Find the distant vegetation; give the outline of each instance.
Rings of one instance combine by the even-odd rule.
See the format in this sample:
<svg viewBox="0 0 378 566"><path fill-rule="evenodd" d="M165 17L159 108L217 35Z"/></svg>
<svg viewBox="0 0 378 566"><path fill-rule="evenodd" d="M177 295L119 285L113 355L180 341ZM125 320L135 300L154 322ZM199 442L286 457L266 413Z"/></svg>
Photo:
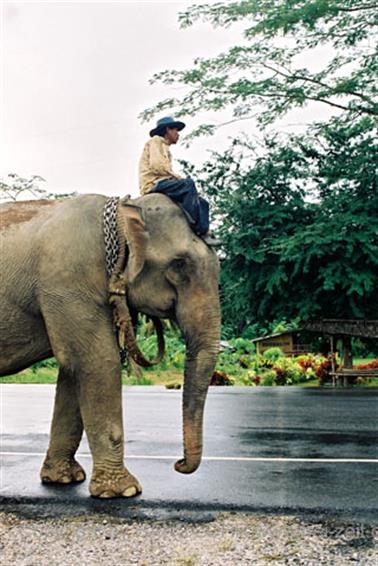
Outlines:
<svg viewBox="0 0 378 566"><path fill-rule="evenodd" d="M213 385L239 385L260 386L293 385L315 385L327 383L330 379L331 362L329 358L311 353L294 357L285 357L279 348L271 348L265 351L263 355L256 354L254 346L249 339L241 338L236 338L229 341L219 356L213 380ZM148 385L159 384L174 388L182 383L185 357L185 346L178 331L168 326L166 330L166 355L163 361L157 366L144 370L139 369L133 364L123 371L123 384L128 385ZM57 361L52 358L35 364L29 369L14 376L3 378L2 383L55 383L57 375ZM151 358L155 355L157 345L157 341L150 324L141 322L138 341L144 353ZM369 360L359 359L355 362L360 364ZM371 384L378 385L378 380L373 380ZM336 365L340 364L340 360L337 356Z"/></svg>
<svg viewBox="0 0 378 566"><path fill-rule="evenodd" d="M76 193L72 192L68 193L50 193L40 186L45 180L44 178L38 175L34 175L27 177L23 177L15 173L11 173L5 178L0 179L0 202L9 201L41 199L57 199L75 195Z"/></svg>

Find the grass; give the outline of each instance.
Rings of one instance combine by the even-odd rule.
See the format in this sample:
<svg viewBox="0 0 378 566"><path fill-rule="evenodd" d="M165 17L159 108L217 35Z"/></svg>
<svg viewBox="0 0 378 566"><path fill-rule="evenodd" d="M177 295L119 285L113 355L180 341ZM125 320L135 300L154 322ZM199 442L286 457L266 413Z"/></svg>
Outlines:
<svg viewBox="0 0 378 566"><path fill-rule="evenodd" d="M181 384L182 386L183 380L183 374L182 370L157 370L155 371L151 370L141 372L141 378L134 375L129 376L123 371L122 378L122 383L125 385L164 385Z"/></svg>
<svg viewBox="0 0 378 566"><path fill-rule="evenodd" d="M353 358L353 366L362 364L366 364L370 362L376 358L374 357L372 358Z"/></svg>
<svg viewBox="0 0 378 566"><path fill-rule="evenodd" d="M57 369L53 368L40 368L36 371L32 371L31 367L16 374L8 376L2 377L0 381L1 384L6 383L31 384L52 384L56 383L57 375Z"/></svg>
<svg viewBox="0 0 378 566"><path fill-rule="evenodd" d="M319 384L318 379L315 378L308 381L296 384L297 387L303 387L301 388L310 387L317 387Z"/></svg>
<svg viewBox="0 0 378 566"><path fill-rule="evenodd" d="M371 379L366 379L361 383L357 386L360 387L366 388L373 387L378 387L378 378L373 378Z"/></svg>
<svg viewBox="0 0 378 566"><path fill-rule="evenodd" d="M128 376L124 370L122 373L122 383L125 385L159 385L174 384L178 383L182 384L183 378L183 374L181 370L152 371L143 371L140 378L134 375ZM11 383L26 384L55 384L57 379L57 368L42 367L35 370L29 368L13 375L3 377L0 381L1 384Z"/></svg>
<svg viewBox="0 0 378 566"><path fill-rule="evenodd" d="M373 378L369 379L365 379L362 383L360 383L354 386L360 388L378 387L378 378ZM319 384L317 379L315 379L310 381L296 384L297 387L317 387Z"/></svg>
<svg viewBox="0 0 378 566"><path fill-rule="evenodd" d="M126 371L122 371L122 383L127 386L136 385L164 385L173 388L183 383L183 371L179 369L159 370L148 369L150 370L142 370L138 371L138 375L127 375ZM11 376L6 376L0 379L0 383L35 384L55 384L57 379L57 369L53 367L41 367L37 369L29 368ZM236 386L242 386L246 384L244 376L248 370L240 369L236 375L231 375ZM374 378L369 380L364 380L358 387L368 388L371 387L378 387L378 378ZM306 382L296 384L295 387L318 387L318 382L316 378ZM356 359L353 363L358 364L366 363L370 360L364 359Z"/></svg>

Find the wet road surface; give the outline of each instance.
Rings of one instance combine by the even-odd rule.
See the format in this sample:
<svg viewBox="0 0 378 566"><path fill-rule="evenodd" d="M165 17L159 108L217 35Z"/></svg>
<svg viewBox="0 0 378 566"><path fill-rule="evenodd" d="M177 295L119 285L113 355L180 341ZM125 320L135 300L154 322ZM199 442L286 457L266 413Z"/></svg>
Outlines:
<svg viewBox="0 0 378 566"><path fill-rule="evenodd" d="M48 436L53 406L54 385L17 385L5 384L0 387L1 415L1 464L0 507L4 509L32 509L39 505L39 514L78 514L98 511L123 516L141 515L149 517L205 516L219 510L279 512L333 515L355 520L377 521L378 465L377 423L378 409L378 390L372 389L242 388L210 388L206 407L204 461L194 475L181 475L173 470L174 461L182 456L181 392L168 390L161 387L140 387L124 388L124 415L127 465L143 485L143 494L136 499L126 500L99 501L88 497L88 480L81 485L56 487L39 484L39 471L48 443ZM85 437L76 456L89 475L92 463Z"/></svg>

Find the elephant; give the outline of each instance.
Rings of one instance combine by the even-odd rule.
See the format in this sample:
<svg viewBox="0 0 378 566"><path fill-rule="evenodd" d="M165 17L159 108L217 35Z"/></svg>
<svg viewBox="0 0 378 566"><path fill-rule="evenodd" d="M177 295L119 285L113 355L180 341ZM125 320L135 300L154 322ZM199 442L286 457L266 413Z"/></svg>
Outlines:
<svg viewBox="0 0 378 566"><path fill-rule="evenodd" d="M122 418L122 392L119 335L115 326L116 318L110 295L131 313L142 313L154 319L171 319L180 327L186 345L183 392L183 458L176 462L174 470L186 474L194 472L201 463L204 406L220 343L219 264L217 254L193 232L182 209L164 194L149 194L141 197L118 199L116 226L118 242L122 239L128 255L111 294L106 266L106 245L104 241L104 208L109 200L107 196L92 194L53 200L49 199L3 203L0 208L1 262L2 282L0 292L1 319L0 326L0 376L12 374L54 355L59 367L48 449L40 472L41 482L66 484L85 481L85 472L74 457L85 429L93 462L89 492L94 498L133 497L142 491L141 485L124 465L124 438ZM137 362L138 353L130 320L126 317L125 347Z"/></svg>

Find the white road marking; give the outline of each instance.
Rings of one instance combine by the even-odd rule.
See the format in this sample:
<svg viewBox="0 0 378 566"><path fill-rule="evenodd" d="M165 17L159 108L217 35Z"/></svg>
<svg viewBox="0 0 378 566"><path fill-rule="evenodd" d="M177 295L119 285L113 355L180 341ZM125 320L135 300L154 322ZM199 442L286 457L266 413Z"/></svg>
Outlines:
<svg viewBox="0 0 378 566"><path fill-rule="evenodd" d="M284 462L323 463L349 463L378 464L378 459L354 458L312 458L268 457L239 457L205 456L201 459L204 461L235 462ZM173 461L177 460L178 456L152 455L130 455L126 454L124 459L145 460L166 460ZM0 456L31 456L44 457L46 453L28 452L0 452ZM79 452L77 455L79 457L90 458L92 454Z"/></svg>

